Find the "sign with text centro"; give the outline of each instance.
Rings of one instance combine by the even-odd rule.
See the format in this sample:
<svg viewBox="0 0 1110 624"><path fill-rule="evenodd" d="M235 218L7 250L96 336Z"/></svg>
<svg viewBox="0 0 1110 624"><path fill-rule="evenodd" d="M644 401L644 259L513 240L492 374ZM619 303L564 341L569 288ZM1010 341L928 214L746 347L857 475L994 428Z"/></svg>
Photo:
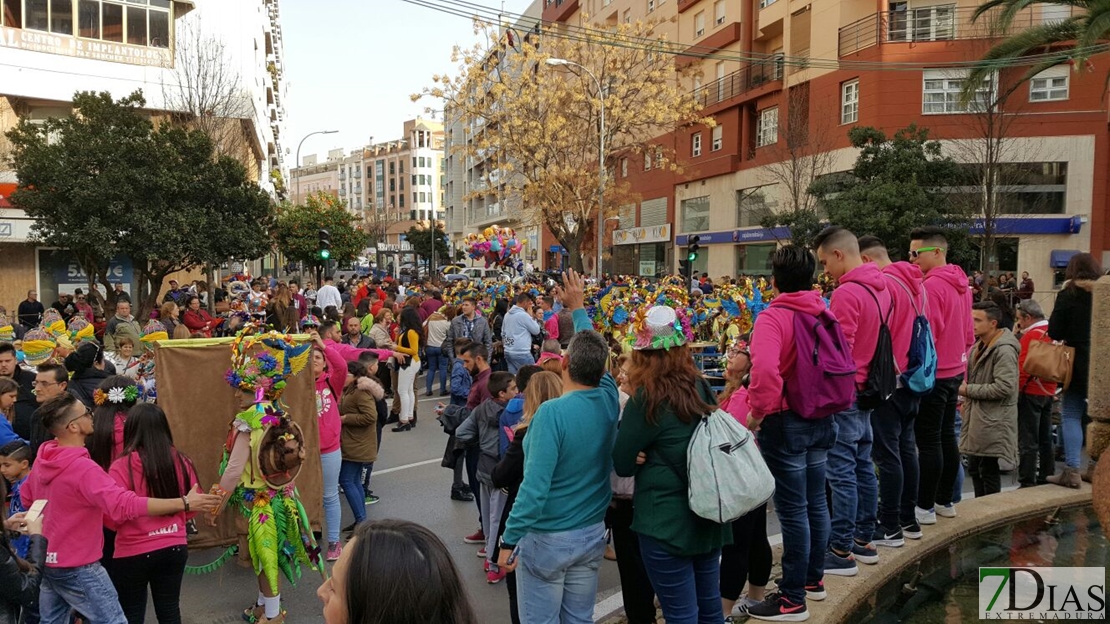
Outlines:
<svg viewBox="0 0 1110 624"><path fill-rule="evenodd" d="M671 234L671 228L670 223L658 226L629 228L617 230L613 231L613 245L621 245L662 242L669 242Z"/></svg>
<svg viewBox="0 0 1110 624"><path fill-rule="evenodd" d="M27 29L0 27L0 48L8 48L67 56L108 62L168 68L172 66L172 52L167 48L158 48L67 36Z"/></svg>

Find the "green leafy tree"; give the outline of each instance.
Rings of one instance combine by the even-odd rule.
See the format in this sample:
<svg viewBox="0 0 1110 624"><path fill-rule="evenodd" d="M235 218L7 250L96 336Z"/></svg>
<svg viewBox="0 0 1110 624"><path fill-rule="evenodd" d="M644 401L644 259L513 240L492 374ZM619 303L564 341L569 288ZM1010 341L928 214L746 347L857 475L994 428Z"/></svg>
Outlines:
<svg viewBox="0 0 1110 624"><path fill-rule="evenodd" d="M117 101L108 93L78 92L72 102L75 113L37 125L25 120L7 133L19 184L11 200L35 220L32 233L42 242L70 250L88 275L90 289L97 281L111 292L106 272L109 259L117 255L130 256L138 278L138 315L141 319L155 304L164 280L172 273L233 258L252 259L272 248L269 233L274 208L267 194L248 178L242 165L230 158L215 155L210 138L203 132L165 124L157 129L141 110L146 104L140 90Z"/></svg>
<svg viewBox="0 0 1110 624"><path fill-rule="evenodd" d="M949 258L962 260L966 247L966 215L951 202L945 189L954 185L962 173L953 159L943 153L939 142L929 139L928 130L911 125L889 137L880 130L870 127L855 127L848 134L851 144L861 151L851 172L823 176L811 185L810 192L818 198L831 223L844 227L859 235L873 235L883 239L894 258L906 258L911 230L918 226L937 225L948 228L951 236Z"/></svg>
<svg viewBox="0 0 1110 624"><path fill-rule="evenodd" d="M345 203L326 193L318 192L307 196L303 205L285 203L279 208L276 222L275 235L279 249L291 260L303 262L311 266L319 266L323 264L318 254L320 228L328 230L330 237L330 260L342 264L354 261L366 246L367 237L358 225L359 218L346 210Z"/></svg>
<svg viewBox="0 0 1110 624"><path fill-rule="evenodd" d="M434 241L434 255L437 264L445 264L451 260L451 251L447 244L443 227L436 224L434 237L428 227L422 226L412 226L406 233L406 239L414 251L423 261L428 262L429 271L434 270L430 263L433 253L433 239Z"/></svg>

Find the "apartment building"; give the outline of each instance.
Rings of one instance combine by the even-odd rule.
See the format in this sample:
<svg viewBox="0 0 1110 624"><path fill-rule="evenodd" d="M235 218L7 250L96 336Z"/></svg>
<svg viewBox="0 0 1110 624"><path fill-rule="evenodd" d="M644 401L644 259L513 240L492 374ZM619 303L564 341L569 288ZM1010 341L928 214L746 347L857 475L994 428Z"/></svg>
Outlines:
<svg viewBox="0 0 1110 624"><path fill-rule="evenodd" d="M35 287L44 301L54 301L59 291L70 292L86 282L67 250L45 249L30 240L32 220L5 199L16 187L15 171L7 170L9 145L2 134L23 119L38 121L70 114L73 94L78 91L108 91L117 99L142 89L152 119L170 112L194 112L178 87L189 70L183 59L195 58L198 43L215 42L222 48L225 73L239 75L235 90L241 94L226 122L237 132L235 154L247 168L248 175L268 190L273 190L273 180L284 176L285 81L279 0L245 0L234 2L209 0L0 0L0 255L0 303L10 308ZM110 274L130 288L135 276L129 258L112 258Z"/></svg>
<svg viewBox="0 0 1110 624"><path fill-rule="evenodd" d="M977 3L962 0L901 0L879 3L847 0L546 0L542 18L572 29L623 20L656 19L685 53L676 55L676 70L717 125L713 128L695 128L658 137L657 141L674 149L682 165L682 175L671 175L643 156L615 157L614 174L628 179L642 199L611 239L614 272L648 274L662 252L675 269L690 235L698 233L703 250L693 269L715 275L769 273L769 258L783 235L759 226L762 215L781 208L788 199L774 172L787 158L787 135L800 136L829 154L827 174L849 170L857 157L845 134L853 126L874 126L890 134L912 123L928 128L956 160L972 162L983 137L981 116L958 99L965 72L944 68L954 62L980 58L995 38L986 22L970 20ZM1070 254L1089 250L1110 265L1110 228L1107 224L1107 104L1098 72L1075 73L1067 64L1048 69L1013 93L1000 108L1007 121L1004 166L1015 180L999 187L999 202L1007 213L996 220L1001 270L1029 271L1040 291L1058 283ZM1018 16L1014 30L1067 17L1067 9L1035 5ZM1093 59L1105 65L1106 55Z"/></svg>
<svg viewBox="0 0 1110 624"><path fill-rule="evenodd" d="M334 149L329 151L322 161L318 155L308 155L303 158L301 163L290 171L290 179L289 198L295 204L302 204L308 196L317 193L328 193L335 197L339 197L340 184L339 180L341 164L348 158L344 149Z"/></svg>

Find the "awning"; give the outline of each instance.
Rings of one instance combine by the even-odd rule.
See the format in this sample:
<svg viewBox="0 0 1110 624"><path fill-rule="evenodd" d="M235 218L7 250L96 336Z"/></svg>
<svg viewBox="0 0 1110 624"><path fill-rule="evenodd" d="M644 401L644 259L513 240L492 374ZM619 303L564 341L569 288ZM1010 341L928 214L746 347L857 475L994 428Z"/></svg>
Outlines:
<svg viewBox="0 0 1110 624"><path fill-rule="evenodd" d="M1081 253L1079 250L1052 250L1050 253L1050 267L1056 269L1061 269L1066 268L1071 258L1075 255Z"/></svg>

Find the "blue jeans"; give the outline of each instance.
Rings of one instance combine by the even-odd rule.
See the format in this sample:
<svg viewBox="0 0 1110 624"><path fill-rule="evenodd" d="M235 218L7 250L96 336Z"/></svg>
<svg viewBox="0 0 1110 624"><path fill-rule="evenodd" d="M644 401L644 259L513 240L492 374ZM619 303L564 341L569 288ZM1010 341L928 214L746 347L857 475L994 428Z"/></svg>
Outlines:
<svg viewBox="0 0 1110 624"><path fill-rule="evenodd" d="M823 581L825 557L830 529L830 521L825 492L827 454L837 440L837 425L833 417L809 420L788 411L769 415L761 424L758 440L763 456L775 480L774 508L780 523L784 549L782 560L783 577L779 587L782 594L797 604L805 604L805 583Z"/></svg>
<svg viewBox="0 0 1110 624"><path fill-rule="evenodd" d="M1061 432L1064 449L1066 467L1078 469L1080 465L1083 440L1082 418L1087 409L1087 398L1084 392L1065 391L1062 402Z"/></svg>
<svg viewBox="0 0 1110 624"><path fill-rule="evenodd" d="M600 566L606 548L604 522L599 522L586 527L557 533L528 533L519 542L519 565L516 570L518 599L521 621L525 624L592 624Z"/></svg>
<svg viewBox="0 0 1110 624"><path fill-rule="evenodd" d="M838 429L836 441L827 458L827 477L832 493L831 529L829 546L841 552L850 552L854 538L868 544L874 535L877 515L878 485L872 460L872 432L870 420L871 410L860 410L854 405L849 410L833 415Z"/></svg>
<svg viewBox="0 0 1110 624"><path fill-rule="evenodd" d="M321 454L321 458L323 489L323 503L327 528L327 538L329 545L339 543L340 537L341 511L338 487L342 463L341 450Z"/></svg>
<svg viewBox="0 0 1110 624"><path fill-rule="evenodd" d="M879 496L878 517L879 525L886 534L893 535L904 526L911 525L916 521L914 511L917 499L918 476L918 463L914 427L914 421L920 400L904 389L898 389L893 398L871 412L871 422L873 433L873 458L879 473Z"/></svg>
<svg viewBox="0 0 1110 624"><path fill-rule="evenodd" d="M962 458L962 455L959 460L952 495L952 503L953 505L962 501L962 490L965 478L965 470ZM954 422L954 426L956 438L959 438L962 427L962 417L961 410L957 409L955 413Z"/></svg>
<svg viewBox="0 0 1110 624"><path fill-rule="evenodd" d="M648 577L660 603L667 624L720 624L724 618L719 587L720 577L720 549L715 549L707 553L691 557L676 556L669 553L662 543L643 534L639 535L640 549Z"/></svg>
<svg viewBox="0 0 1110 624"><path fill-rule="evenodd" d="M71 609L80 612L87 622L98 624L126 624L127 620L118 599L117 593L108 574L98 562L74 568L45 568L39 594L40 624L67 624L71 621L70 614Z"/></svg>
<svg viewBox="0 0 1110 624"><path fill-rule="evenodd" d="M363 469L372 470L373 462L361 462L342 460L339 476L339 483L342 487L344 495L352 511L356 523L361 523L366 519L365 504L365 488L362 476Z"/></svg>
<svg viewBox="0 0 1110 624"><path fill-rule="evenodd" d="M520 368L526 365L535 364L535 360L530 352L518 354L505 352L505 360L508 368L508 372L514 375L518 372Z"/></svg>
<svg viewBox="0 0 1110 624"><path fill-rule="evenodd" d="M430 346L425 348L425 354L428 365L426 376L426 388L427 394L431 395L432 391L433 383L438 371L440 392L442 394L446 393L449 361L447 355L441 347L432 347Z"/></svg>

